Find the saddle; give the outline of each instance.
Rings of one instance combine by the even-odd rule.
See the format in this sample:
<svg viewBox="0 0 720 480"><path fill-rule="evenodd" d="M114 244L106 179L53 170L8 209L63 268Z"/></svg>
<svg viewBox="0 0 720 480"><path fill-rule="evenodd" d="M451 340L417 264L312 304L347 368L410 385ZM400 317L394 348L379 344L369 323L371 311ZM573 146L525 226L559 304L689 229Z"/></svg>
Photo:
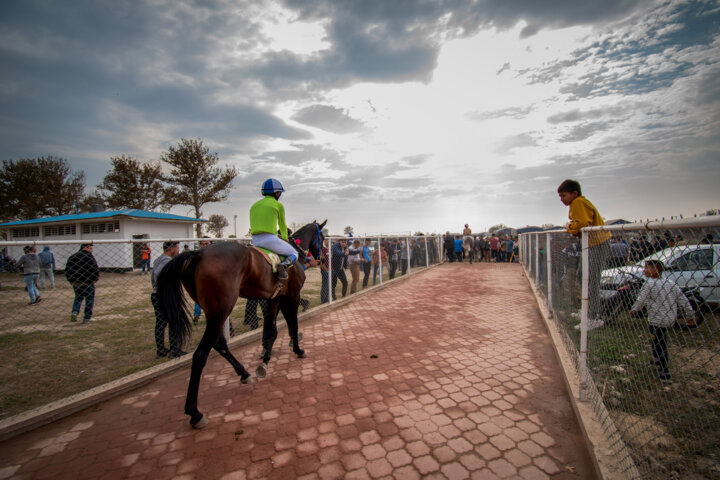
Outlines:
<svg viewBox="0 0 720 480"><path fill-rule="evenodd" d="M273 273L277 273L277 267L284 257L282 257L274 252L264 248L255 246L250 247L254 249L261 253L265 259L270 265Z"/></svg>

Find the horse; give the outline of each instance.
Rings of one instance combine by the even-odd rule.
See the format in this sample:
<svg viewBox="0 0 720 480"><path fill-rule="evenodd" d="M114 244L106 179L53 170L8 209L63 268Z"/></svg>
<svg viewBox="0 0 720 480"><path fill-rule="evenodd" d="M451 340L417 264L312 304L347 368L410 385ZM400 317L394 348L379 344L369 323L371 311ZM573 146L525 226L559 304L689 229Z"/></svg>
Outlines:
<svg viewBox="0 0 720 480"><path fill-rule="evenodd" d="M252 383L251 375L230 352L223 331L223 324L232 311L239 297L267 300L267 308L263 308L264 318L262 341L263 351L262 364L257 371L258 376L264 376L271 356L273 344L277 336L276 318L280 310L284 315L292 342L293 351L298 358L305 358L305 352L299 345L297 312L301 299L300 292L305 280L305 273L299 261L287 270L288 278L286 282L278 282L270 264L259 250L234 242L219 242L202 249L180 253L164 266L158 277L157 294L160 314L167 320L171 334L182 346L192 330L188 303L182 293L182 286L194 301L200 305L206 316L206 329L193 355L191 371L184 411L190 418L190 425L194 428L204 428L209 420L198 410L197 400L201 375L211 349L215 350L228 361L240 377L243 384ZM319 224L315 221L302 227L290 236L290 242L299 252L302 261L308 252L316 259L320 259L323 238L322 229L327 221Z"/></svg>
<svg viewBox="0 0 720 480"><path fill-rule="evenodd" d="M466 252L469 259L469 263L472 264L474 256L474 240L472 236L468 235L463 237L463 248Z"/></svg>

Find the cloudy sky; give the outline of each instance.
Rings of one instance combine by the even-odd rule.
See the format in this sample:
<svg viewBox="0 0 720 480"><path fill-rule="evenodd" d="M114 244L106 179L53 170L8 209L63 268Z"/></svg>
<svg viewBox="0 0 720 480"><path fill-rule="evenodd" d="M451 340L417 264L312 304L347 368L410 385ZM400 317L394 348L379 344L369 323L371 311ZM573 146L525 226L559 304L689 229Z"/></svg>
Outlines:
<svg viewBox="0 0 720 480"><path fill-rule="evenodd" d="M720 3L716 1L561 0L545 2L529 0L299 0L255 1L94 0L63 2L7 0L0 10L0 160L55 155L66 158L74 170L85 172L89 192L109 170L111 156L125 154L156 162L163 151L183 138L202 138L224 165L235 165L240 172L228 202L204 207L204 217L217 212L229 218L231 235L235 215L240 236L248 230L247 208L259 197L259 186L268 176L281 180L287 191L283 198L290 223L327 219L332 234L351 224L357 233L459 230L465 222L479 232L497 223L518 226L566 222L567 210L557 199L556 187L564 178L575 178L606 218L640 219L700 213L720 205ZM173 213L190 214L190 208L177 207Z"/></svg>

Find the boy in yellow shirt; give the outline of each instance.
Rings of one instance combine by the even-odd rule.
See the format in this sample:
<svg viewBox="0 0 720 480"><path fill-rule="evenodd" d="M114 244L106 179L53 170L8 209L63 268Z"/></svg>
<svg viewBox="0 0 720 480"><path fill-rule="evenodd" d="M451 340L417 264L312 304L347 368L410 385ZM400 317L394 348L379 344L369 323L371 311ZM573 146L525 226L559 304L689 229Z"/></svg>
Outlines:
<svg viewBox="0 0 720 480"><path fill-rule="evenodd" d="M607 260L610 254L609 240L611 236L610 232L600 231L596 232L590 232L588 256L589 262L589 307L588 312L589 322L588 326L589 330L604 326L604 321L600 316L601 302L600 291L600 279L602 270L606 267ZM560 184L557 191L561 201L564 205L569 206L569 222L566 228L567 232L576 237L581 238L581 228L589 226L602 226L604 222L598 210L586 197L582 196L580 183L574 180L568 179Z"/></svg>

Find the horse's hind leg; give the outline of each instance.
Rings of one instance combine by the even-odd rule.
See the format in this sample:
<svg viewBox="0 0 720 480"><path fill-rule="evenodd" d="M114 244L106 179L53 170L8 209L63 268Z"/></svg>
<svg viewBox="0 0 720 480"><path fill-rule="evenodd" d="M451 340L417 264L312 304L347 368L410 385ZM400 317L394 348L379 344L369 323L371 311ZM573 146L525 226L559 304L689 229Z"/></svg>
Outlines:
<svg viewBox="0 0 720 480"><path fill-rule="evenodd" d="M280 305L280 309L285 317L288 328L289 336L290 334L293 351L298 357L303 358L305 357L305 351L299 347L298 321L297 316L298 308L298 304L288 298L282 301Z"/></svg>
<svg viewBox="0 0 720 480"><path fill-rule="evenodd" d="M193 428L202 428L207 425L208 421L198 409L197 403L200 379L210 351L216 343L220 334L220 323L214 318L207 316L207 326L203 336L198 346L193 355L191 372L185 406L185 414L190 415L190 423Z"/></svg>
<svg viewBox="0 0 720 480"><path fill-rule="evenodd" d="M278 313L278 309L279 305L277 300L265 300L266 304L263 309L263 323L262 344L263 348L262 355L262 363L256 368L256 375L261 378L265 376L267 372L267 368L272 352L272 348L278 334L277 330L276 321Z"/></svg>
<svg viewBox="0 0 720 480"><path fill-rule="evenodd" d="M226 339L221 334L214 346L215 350L224 358L227 360L241 378L241 383L252 383L252 379L251 376L244 367L232 354L229 350Z"/></svg>

